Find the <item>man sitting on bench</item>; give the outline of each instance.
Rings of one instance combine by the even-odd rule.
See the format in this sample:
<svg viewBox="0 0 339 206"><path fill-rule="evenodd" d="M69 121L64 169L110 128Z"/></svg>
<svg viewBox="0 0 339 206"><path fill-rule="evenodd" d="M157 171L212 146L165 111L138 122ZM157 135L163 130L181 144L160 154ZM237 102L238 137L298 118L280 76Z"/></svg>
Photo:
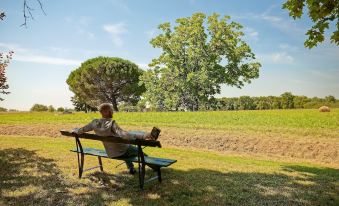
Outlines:
<svg viewBox="0 0 339 206"><path fill-rule="evenodd" d="M76 128L72 130L73 133L80 134L91 131L94 131L96 135L101 136L118 136L122 138L130 140L137 139L153 139L151 133L139 134L135 134L129 133L120 128L116 122L112 119L113 115L113 108L111 104L107 103L102 103L98 108L101 114L102 118L100 119L95 119L91 122L85 126L81 128ZM120 157L124 157L137 156L138 152L137 147L127 144L107 142L103 141L104 146L107 154L109 158ZM130 174L135 174L134 164L130 161L126 160L125 162Z"/></svg>

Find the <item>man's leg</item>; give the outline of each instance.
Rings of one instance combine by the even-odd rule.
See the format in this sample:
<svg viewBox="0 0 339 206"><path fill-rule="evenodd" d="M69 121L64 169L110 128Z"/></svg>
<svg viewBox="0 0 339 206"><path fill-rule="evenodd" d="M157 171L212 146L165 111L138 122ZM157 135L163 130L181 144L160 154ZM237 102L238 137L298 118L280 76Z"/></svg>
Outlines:
<svg viewBox="0 0 339 206"><path fill-rule="evenodd" d="M136 146L130 145L129 146L129 147L125 154L122 156L127 157L133 157L138 155L138 150ZM126 165L129 170L130 174L134 174L136 172L134 168L133 162L129 160L125 160Z"/></svg>

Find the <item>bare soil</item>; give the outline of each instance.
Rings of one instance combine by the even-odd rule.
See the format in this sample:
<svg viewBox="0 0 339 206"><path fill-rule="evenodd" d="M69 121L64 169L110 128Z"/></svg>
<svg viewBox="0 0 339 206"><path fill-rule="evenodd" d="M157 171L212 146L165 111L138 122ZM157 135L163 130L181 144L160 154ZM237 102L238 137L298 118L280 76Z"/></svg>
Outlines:
<svg viewBox="0 0 339 206"><path fill-rule="evenodd" d="M264 156L269 158L288 159L296 159L329 164L335 166L339 166L339 138L310 138L303 136L292 136L288 138L284 135L272 133L266 133L261 135L222 130L215 130L211 131L200 129L187 129L167 127L162 129L160 140L163 146L167 146L203 150L209 150L227 153ZM59 130L64 129L71 129L80 125L64 124L33 124L31 125L0 125L0 135L42 136L51 137L61 137ZM141 127L121 126L127 130L149 130L152 128Z"/></svg>

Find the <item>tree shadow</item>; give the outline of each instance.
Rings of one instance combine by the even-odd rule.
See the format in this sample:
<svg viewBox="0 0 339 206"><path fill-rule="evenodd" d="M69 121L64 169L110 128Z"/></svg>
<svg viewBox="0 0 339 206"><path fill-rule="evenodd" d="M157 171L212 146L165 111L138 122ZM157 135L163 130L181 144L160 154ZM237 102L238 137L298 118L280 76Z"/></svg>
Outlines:
<svg viewBox="0 0 339 206"><path fill-rule="evenodd" d="M74 203L78 205L82 205L83 200L87 199L91 196L96 196L96 198L101 197L92 192L88 193L85 195L75 195L71 193L70 189L83 187L84 185L80 183L70 183L56 164L53 159L45 158L37 155L36 151L27 150L20 148L15 149L8 149L0 150L0 204L11 205L68 205Z"/></svg>
<svg viewBox="0 0 339 206"><path fill-rule="evenodd" d="M127 199L127 203L134 205L339 205L339 190L338 186L339 182L339 170L330 168L321 168L293 165L281 166L280 172L272 173L246 172L223 172L199 168L196 169L182 170L167 168L163 170L164 176L164 180L162 184L154 183L147 184L144 191L138 190L138 184L137 177L123 176L120 174L115 174L96 172L92 173L87 176L94 182L100 182L103 186L104 190L110 194L114 194L116 199Z"/></svg>
<svg viewBox="0 0 339 206"><path fill-rule="evenodd" d="M163 180L161 184L154 182L146 184L144 190L138 189L138 177L122 173L101 172L97 171L85 173L84 177L80 180L75 177L69 177L60 170L54 160L41 157L36 152L20 148L0 150L0 204L12 205L107 205L117 203L135 205L338 205L339 201L338 197L339 169L309 167L296 165L283 165L277 173L241 172L223 172L200 168L195 168L184 170L165 168L163 172ZM151 174L150 169L146 173Z"/></svg>

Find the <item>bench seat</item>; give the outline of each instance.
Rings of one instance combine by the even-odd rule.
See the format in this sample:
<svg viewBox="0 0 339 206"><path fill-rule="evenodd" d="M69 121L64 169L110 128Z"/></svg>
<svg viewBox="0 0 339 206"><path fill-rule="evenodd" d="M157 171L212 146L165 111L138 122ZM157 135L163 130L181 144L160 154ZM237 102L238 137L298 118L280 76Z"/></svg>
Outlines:
<svg viewBox="0 0 339 206"><path fill-rule="evenodd" d="M160 158L156 157L145 156L144 158L147 165L155 165L161 167L167 167L172 164L176 162L176 160ZM83 153L87 155L99 156L105 158L109 158L105 150L98 149L92 148L83 148ZM118 157L112 158L110 159L125 160L129 160L133 162L138 162L138 157L136 156L132 157ZM77 150L76 148L71 150L73 152L77 152Z"/></svg>

